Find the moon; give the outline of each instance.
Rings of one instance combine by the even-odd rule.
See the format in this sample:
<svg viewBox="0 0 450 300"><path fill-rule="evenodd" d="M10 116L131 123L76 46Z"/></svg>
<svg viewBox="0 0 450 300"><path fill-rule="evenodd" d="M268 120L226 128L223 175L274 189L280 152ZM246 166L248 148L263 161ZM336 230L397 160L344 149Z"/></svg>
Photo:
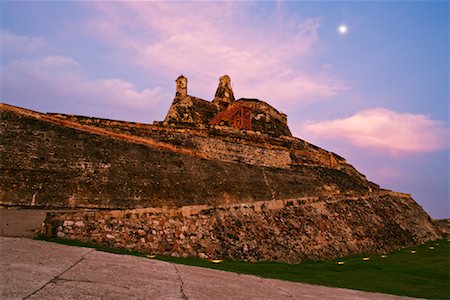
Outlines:
<svg viewBox="0 0 450 300"><path fill-rule="evenodd" d="M339 24L338 30L340 34L346 34L348 30L348 28L345 24L341 24L340 26Z"/></svg>

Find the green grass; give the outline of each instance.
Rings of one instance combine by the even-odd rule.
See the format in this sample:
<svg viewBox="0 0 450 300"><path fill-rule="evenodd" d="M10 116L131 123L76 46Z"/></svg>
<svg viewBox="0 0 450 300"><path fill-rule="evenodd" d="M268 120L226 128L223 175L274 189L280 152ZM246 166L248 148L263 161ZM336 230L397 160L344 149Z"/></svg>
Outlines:
<svg viewBox="0 0 450 300"><path fill-rule="evenodd" d="M359 255L328 261L317 262L309 261L299 264L288 264L273 262L264 262L252 263L240 261L227 261L217 264L197 258L179 258L157 255L156 259L182 264L217 269L239 273L251 274L263 277L330 286L416 297L436 299L450 299L450 283L449 279L450 261L449 256L450 242L446 240L440 240L415 247L396 251L388 254L386 258L382 258L381 255ZM95 248L99 250L115 253L143 256L147 254L108 248L76 241L53 239L55 242L71 245ZM361 260L364 257L370 257L368 261ZM343 261L344 265L337 265L338 261ZM416 253L412 254L413 249Z"/></svg>

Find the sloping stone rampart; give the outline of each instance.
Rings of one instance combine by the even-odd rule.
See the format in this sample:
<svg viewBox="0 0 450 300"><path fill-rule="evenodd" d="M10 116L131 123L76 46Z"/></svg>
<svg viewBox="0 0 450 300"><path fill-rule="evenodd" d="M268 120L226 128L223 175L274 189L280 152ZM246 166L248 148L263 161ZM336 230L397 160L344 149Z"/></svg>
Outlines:
<svg viewBox="0 0 450 300"><path fill-rule="evenodd" d="M186 155L200 156L215 160L231 162L240 162L252 165L280 168L289 168L293 165L317 165L343 169L353 168L342 157L295 137L288 136L272 137L257 131L241 130L224 126L215 126L200 128L167 127L138 123L62 114L46 114L55 118L72 122L76 124L87 125L91 128L101 128L107 130L113 134L118 133L149 140L155 142L160 142L162 148L163 145L177 147L173 150L186 150Z"/></svg>
<svg viewBox="0 0 450 300"><path fill-rule="evenodd" d="M243 204L222 206L187 206L179 208L158 208L123 211L99 211L49 214L43 232L63 238L79 240L116 248L120 248L154 254L161 254L175 256L194 256L213 259L238 259L252 261L280 261L294 263L308 259L319 260L360 253L383 253L396 249L426 242L438 238L440 234L436 226L424 211L409 195L385 192L380 194L363 197L315 198L305 198L280 201L266 201Z"/></svg>
<svg viewBox="0 0 450 300"><path fill-rule="evenodd" d="M288 150L281 145L271 146L271 140L267 140L267 146L256 146L237 134L234 141L230 138L226 139L176 130L148 130L155 133L147 137L120 131L114 131L107 128L73 120L2 105L0 127L2 138L0 153L2 160L0 178L0 204L7 205L66 208L71 207L109 208L115 209L163 206L181 206L197 204L220 205L220 204L336 194L359 195L370 192L373 185L364 178L356 176L346 170L318 164L299 164L286 166L291 158ZM135 126L136 130L149 127Z"/></svg>

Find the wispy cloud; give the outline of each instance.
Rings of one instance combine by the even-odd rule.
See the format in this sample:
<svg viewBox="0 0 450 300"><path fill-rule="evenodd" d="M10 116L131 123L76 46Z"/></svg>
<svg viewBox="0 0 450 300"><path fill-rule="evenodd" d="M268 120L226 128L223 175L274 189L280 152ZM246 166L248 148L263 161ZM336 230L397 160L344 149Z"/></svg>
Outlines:
<svg viewBox="0 0 450 300"><path fill-rule="evenodd" d="M444 121L433 120L424 115L407 113L400 113L382 108L377 108L358 112L347 118L316 122L308 122L303 125L303 135L313 140L318 141L330 140L347 143L353 146L371 151L385 153L396 157L405 155L440 151L449 148L449 130Z"/></svg>
<svg viewBox="0 0 450 300"><path fill-rule="evenodd" d="M314 67L312 63L319 39L318 31L321 21L320 17L297 19L283 14L282 10L278 8L271 12L261 11L260 17L253 13L259 6L249 3L204 3L138 3L140 2L110 4L101 2L96 5L99 13L98 17L89 23L89 30L95 33L97 38L116 48L113 55L118 55L122 61L127 61L134 66L140 67L171 80L183 72L192 82L192 94L212 93L218 77L223 74L229 74L232 78L237 96L262 97L275 104L279 103L300 105L332 96L348 88L347 84L327 69Z"/></svg>
<svg viewBox="0 0 450 300"><path fill-rule="evenodd" d="M39 37L18 35L3 29L0 29L0 47L4 55L5 54L26 54L34 52L43 49L47 44L45 40Z"/></svg>
<svg viewBox="0 0 450 300"><path fill-rule="evenodd" d="M113 118L145 121L149 122L164 117L160 107L163 102L171 98L158 87L151 89L137 90L132 83L116 78L93 78L82 69L78 62L71 58L60 56L50 56L37 59L30 59L12 60L1 68L2 101L31 108L37 105L51 111L85 114Z"/></svg>
<svg viewBox="0 0 450 300"><path fill-rule="evenodd" d="M379 181L387 182L391 182L394 180L406 180L404 179L410 177L408 173L404 173L404 171L398 169L398 167L395 167L387 165L381 165L377 167L372 168L374 169L369 173L375 178L379 179Z"/></svg>

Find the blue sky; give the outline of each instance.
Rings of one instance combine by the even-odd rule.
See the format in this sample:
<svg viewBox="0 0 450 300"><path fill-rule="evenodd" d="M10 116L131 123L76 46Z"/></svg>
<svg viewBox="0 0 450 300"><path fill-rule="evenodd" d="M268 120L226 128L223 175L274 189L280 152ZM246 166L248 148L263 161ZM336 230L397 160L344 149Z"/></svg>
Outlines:
<svg viewBox="0 0 450 300"><path fill-rule="evenodd" d="M267 101L287 114L290 128L296 136L342 155L371 180L386 188L410 193L433 218L449 217L449 5L447 1L303 2L41 2L2 2L1 46L2 54L1 84L2 102L42 111L70 113L150 123L155 120L162 120L174 96L174 80L182 73L188 77L188 94L212 100L220 75L230 75L236 97L256 97ZM346 25L348 29L344 35L337 30L340 25Z"/></svg>

